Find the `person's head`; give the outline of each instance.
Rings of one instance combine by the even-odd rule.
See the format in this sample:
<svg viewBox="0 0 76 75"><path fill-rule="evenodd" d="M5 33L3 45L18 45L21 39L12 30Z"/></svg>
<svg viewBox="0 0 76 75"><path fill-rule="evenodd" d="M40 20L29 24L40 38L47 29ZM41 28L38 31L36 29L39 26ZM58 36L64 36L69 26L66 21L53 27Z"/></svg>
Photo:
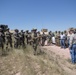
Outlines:
<svg viewBox="0 0 76 75"><path fill-rule="evenodd" d="M20 31L23 32L23 30Z"/></svg>
<svg viewBox="0 0 76 75"><path fill-rule="evenodd" d="M40 34L39 30L37 33Z"/></svg>
<svg viewBox="0 0 76 75"><path fill-rule="evenodd" d="M64 33L65 34L68 32L65 30Z"/></svg>
<svg viewBox="0 0 76 75"><path fill-rule="evenodd" d="M37 29L32 29L32 32L36 33Z"/></svg>
<svg viewBox="0 0 76 75"><path fill-rule="evenodd" d="M73 31L75 30L71 29L69 30L69 34L71 34L75 32Z"/></svg>
<svg viewBox="0 0 76 75"><path fill-rule="evenodd" d="M29 33L29 30L26 30L26 33Z"/></svg>
<svg viewBox="0 0 76 75"><path fill-rule="evenodd" d="M7 32L8 31L11 29L7 28Z"/></svg>
<svg viewBox="0 0 76 75"><path fill-rule="evenodd" d="M19 30L17 29L15 29L15 32L19 32Z"/></svg>
<svg viewBox="0 0 76 75"><path fill-rule="evenodd" d="M63 32L61 32L61 35L63 35Z"/></svg>
<svg viewBox="0 0 76 75"><path fill-rule="evenodd" d="M54 32L57 33L57 31Z"/></svg>
<svg viewBox="0 0 76 75"><path fill-rule="evenodd" d="M59 34L62 32L58 31Z"/></svg>

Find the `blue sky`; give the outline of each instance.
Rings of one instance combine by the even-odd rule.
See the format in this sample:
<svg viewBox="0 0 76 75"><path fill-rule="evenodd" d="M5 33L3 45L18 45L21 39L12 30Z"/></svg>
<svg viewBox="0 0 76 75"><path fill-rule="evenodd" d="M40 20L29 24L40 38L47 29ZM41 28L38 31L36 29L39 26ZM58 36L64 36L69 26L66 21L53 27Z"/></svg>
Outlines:
<svg viewBox="0 0 76 75"><path fill-rule="evenodd" d="M0 0L0 24L5 24L10 25L8 26L12 29L19 28L17 29L22 29L26 30L27 29L31 30L33 28L37 28L39 30L43 29L41 28L46 28L53 31L58 30L64 30L69 28L70 27L76 27L76 0Z"/></svg>

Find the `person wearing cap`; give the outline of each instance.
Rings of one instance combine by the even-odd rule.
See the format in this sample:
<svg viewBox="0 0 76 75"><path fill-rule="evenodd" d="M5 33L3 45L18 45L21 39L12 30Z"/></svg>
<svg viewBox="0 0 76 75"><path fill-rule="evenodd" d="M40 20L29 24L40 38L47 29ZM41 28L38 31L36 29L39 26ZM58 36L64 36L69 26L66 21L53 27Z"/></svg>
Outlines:
<svg viewBox="0 0 76 75"><path fill-rule="evenodd" d="M0 28L0 47L2 51L2 56L4 53L4 44L3 37L2 28Z"/></svg>
<svg viewBox="0 0 76 75"><path fill-rule="evenodd" d="M6 49L8 49L8 45L10 44L11 49L12 47L12 38L11 34L9 30L9 29L8 27L5 34L6 44Z"/></svg>
<svg viewBox="0 0 76 75"><path fill-rule="evenodd" d="M71 58L72 63L75 64L76 62L76 31L72 30L69 31L70 35L70 40L69 41L70 45L69 46Z"/></svg>

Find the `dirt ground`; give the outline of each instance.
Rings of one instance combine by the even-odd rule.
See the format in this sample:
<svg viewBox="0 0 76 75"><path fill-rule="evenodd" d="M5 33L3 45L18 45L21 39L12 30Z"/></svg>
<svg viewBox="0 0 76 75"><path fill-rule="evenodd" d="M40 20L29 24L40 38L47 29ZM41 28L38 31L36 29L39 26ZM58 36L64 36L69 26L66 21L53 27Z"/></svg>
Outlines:
<svg viewBox="0 0 76 75"><path fill-rule="evenodd" d="M50 46L38 47L37 53L38 51L38 55L34 55L33 52L34 51L32 47L28 45L25 49L16 49L10 50L8 53L7 51L8 55L4 56L0 56L0 75L76 75L76 65L73 65L70 60L70 56L69 49L62 49L59 47L52 45Z"/></svg>
<svg viewBox="0 0 76 75"><path fill-rule="evenodd" d="M51 51L55 53L57 55L58 55L64 59L70 59L70 53L68 48L65 49L57 46L56 45L52 45L50 46L44 46L43 48L49 51Z"/></svg>
<svg viewBox="0 0 76 75"><path fill-rule="evenodd" d="M50 46L46 46L42 47L45 52L50 55L51 55L51 53L55 54L53 55L57 57L58 62L61 67L63 67L64 70L70 74L68 75L76 75L76 65L71 63L71 61L70 52L68 48L65 49L57 46L56 45L52 45Z"/></svg>

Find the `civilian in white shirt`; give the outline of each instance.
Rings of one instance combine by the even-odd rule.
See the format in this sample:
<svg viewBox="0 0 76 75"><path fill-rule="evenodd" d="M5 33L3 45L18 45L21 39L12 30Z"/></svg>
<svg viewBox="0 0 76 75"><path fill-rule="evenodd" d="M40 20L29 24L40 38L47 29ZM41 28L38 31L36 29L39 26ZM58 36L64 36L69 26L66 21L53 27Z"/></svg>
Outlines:
<svg viewBox="0 0 76 75"><path fill-rule="evenodd" d="M65 43L65 34L63 34L63 31L60 36L60 42L61 48L66 48Z"/></svg>

